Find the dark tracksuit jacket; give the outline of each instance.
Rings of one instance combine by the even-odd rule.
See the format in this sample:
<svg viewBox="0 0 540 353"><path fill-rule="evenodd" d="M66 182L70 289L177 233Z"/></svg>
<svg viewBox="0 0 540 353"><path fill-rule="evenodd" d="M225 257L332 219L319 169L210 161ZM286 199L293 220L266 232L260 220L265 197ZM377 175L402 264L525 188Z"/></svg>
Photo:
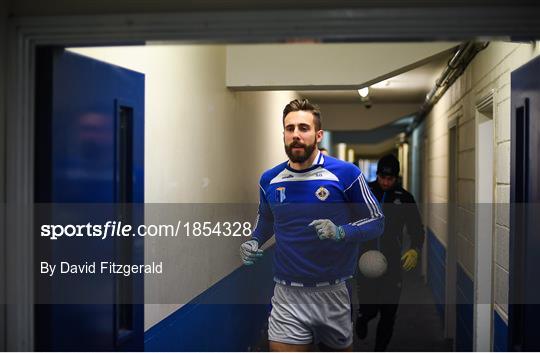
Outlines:
<svg viewBox="0 0 540 353"><path fill-rule="evenodd" d="M368 184L370 189L381 205L385 216L385 226L383 235L378 239L373 240L363 244L361 252L374 249L379 250L386 256L388 263L387 275L396 279L401 279L402 268L401 259L403 248L403 231L405 226L411 242L410 247L417 249L420 255L424 240L424 229L419 211L413 196L399 185L393 189L385 192L381 189L377 181L373 181Z"/></svg>

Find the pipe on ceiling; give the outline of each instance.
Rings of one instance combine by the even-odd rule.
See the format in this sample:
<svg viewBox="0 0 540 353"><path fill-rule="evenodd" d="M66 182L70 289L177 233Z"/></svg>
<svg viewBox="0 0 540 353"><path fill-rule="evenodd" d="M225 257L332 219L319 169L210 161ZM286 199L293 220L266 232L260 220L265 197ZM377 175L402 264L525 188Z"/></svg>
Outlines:
<svg viewBox="0 0 540 353"><path fill-rule="evenodd" d="M428 94L427 94L424 102L417 113L415 119L406 130L407 136L411 134L414 130L425 118L429 113L433 107L439 100L453 83L459 78L476 55L478 53L486 48L489 44L489 42L482 42L468 41L461 44L456 50L454 54Z"/></svg>

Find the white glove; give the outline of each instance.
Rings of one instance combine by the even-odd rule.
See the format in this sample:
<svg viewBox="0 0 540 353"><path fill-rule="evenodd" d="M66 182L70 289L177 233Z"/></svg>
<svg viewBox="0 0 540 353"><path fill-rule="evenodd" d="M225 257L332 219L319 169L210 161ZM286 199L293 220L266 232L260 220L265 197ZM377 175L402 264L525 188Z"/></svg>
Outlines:
<svg viewBox="0 0 540 353"><path fill-rule="evenodd" d="M263 256L263 250L258 249L258 240L249 240L240 245L240 256L245 266L246 265L253 265L259 258Z"/></svg>
<svg viewBox="0 0 540 353"><path fill-rule="evenodd" d="M344 229L340 226L336 226L331 220L327 219L319 219L311 222L308 226L314 226L318 235L319 239L323 240L324 239L332 239L337 241L342 240L345 236Z"/></svg>

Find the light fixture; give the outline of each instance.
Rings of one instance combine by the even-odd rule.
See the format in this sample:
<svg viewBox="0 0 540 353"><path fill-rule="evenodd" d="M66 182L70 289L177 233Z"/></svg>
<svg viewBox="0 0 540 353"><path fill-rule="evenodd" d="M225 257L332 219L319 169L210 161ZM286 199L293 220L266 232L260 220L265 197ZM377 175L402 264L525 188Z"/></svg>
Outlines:
<svg viewBox="0 0 540 353"><path fill-rule="evenodd" d="M363 87L365 88L358 89L358 91L359 95L363 98L366 98L369 94L369 87Z"/></svg>
<svg viewBox="0 0 540 353"><path fill-rule="evenodd" d="M371 107L371 101L369 95L369 87L364 87L360 89L358 89L358 94L359 94L361 98L360 100L366 109L370 109Z"/></svg>

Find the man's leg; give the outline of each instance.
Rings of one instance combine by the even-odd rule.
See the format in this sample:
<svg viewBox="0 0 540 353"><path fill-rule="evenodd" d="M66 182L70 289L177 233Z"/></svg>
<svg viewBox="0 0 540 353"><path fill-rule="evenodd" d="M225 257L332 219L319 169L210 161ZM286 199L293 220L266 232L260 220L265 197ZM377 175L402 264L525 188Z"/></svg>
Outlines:
<svg viewBox="0 0 540 353"><path fill-rule="evenodd" d="M331 351L338 352L352 352L353 350L353 345L351 344L350 346L343 348L336 349L336 348L329 347L323 343L319 343L319 349L320 351L329 352L333 352Z"/></svg>
<svg viewBox="0 0 540 353"><path fill-rule="evenodd" d="M269 319L268 336L270 351L301 351L310 351L313 346L313 334L309 325L312 308L311 301L303 297L304 288L291 288L280 284L276 284L274 290L274 295L272 298L272 308Z"/></svg>
<svg viewBox="0 0 540 353"><path fill-rule="evenodd" d="M318 345L321 351L340 351L345 352L352 351L353 341L353 327L350 295L344 282L339 284L320 288L312 294L319 304L314 309L316 316L314 331L314 338Z"/></svg>
<svg viewBox="0 0 540 353"><path fill-rule="evenodd" d="M380 318L378 323L376 336L375 351L385 351L390 341L393 334L394 325L399 304L402 284L401 278L393 278L391 281L389 278L384 287L384 294L380 306L379 304Z"/></svg>
<svg viewBox="0 0 540 353"><path fill-rule="evenodd" d="M310 344L289 344L273 341L269 341L269 350L272 352L303 352L312 351L312 345Z"/></svg>
<svg viewBox="0 0 540 353"><path fill-rule="evenodd" d="M398 304L381 304L381 315L380 319L378 323L376 336L375 351L385 351L390 341L393 334L394 325L396 317L396 313L398 308Z"/></svg>
<svg viewBox="0 0 540 353"><path fill-rule="evenodd" d="M380 279L369 279L358 273L356 274L357 292L359 305L358 308L358 315L356 319L355 331L358 338L362 340L367 337L368 327L369 321L376 317L378 313L379 293Z"/></svg>
<svg viewBox="0 0 540 353"><path fill-rule="evenodd" d="M368 324L372 319L376 317L378 309L378 305L373 303L359 303L358 315L356 321L356 326L355 330L358 338L362 340L366 338L368 329Z"/></svg>

